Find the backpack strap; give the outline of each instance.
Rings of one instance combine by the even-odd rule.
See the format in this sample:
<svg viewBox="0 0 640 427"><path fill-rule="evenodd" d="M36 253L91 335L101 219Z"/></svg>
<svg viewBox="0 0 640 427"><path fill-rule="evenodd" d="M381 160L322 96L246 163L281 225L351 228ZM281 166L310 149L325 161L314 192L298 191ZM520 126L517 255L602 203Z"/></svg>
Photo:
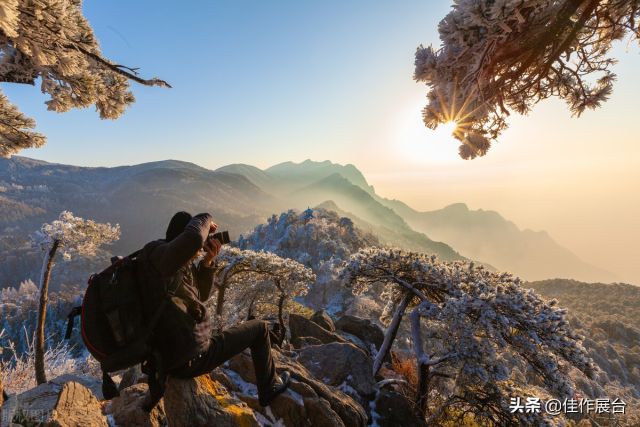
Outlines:
<svg viewBox="0 0 640 427"><path fill-rule="evenodd" d="M64 339L66 340L70 340L73 329L75 317L81 315L82 311L82 306L75 306L70 312L67 317L68 320L65 334Z"/></svg>
<svg viewBox="0 0 640 427"><path fill-rule="evenodd" d="M102 391L104 399L110 400L120 395L118 390L113 380L106 371L102 370Z"/></svg>

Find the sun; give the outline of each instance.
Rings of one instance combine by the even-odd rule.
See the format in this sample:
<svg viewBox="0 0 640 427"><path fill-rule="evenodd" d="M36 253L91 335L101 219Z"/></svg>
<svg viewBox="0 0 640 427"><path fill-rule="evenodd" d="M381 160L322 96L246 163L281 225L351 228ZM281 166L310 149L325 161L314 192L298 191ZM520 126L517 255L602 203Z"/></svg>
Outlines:
<svg viewBox="0 0 640 427"><path fill-rule="evenodd" d="M457 130L458 126L457 122L456 122L452 120L439 125L436 131L442 129L442 132L452 136L455 132Z"/></svg>
<svg viewBox="0 0 640 427"><path fill-rule="evenodd" d="M420 105L405 109L395 122L392 137L394 139L398 155L406 162L412 164L448 164L458 162L460 158L458 152L459 141L455 139L454 132L459 131L459 127L456 122L452 120L441 124L434 130L425 127L422 118Z"/></svg>

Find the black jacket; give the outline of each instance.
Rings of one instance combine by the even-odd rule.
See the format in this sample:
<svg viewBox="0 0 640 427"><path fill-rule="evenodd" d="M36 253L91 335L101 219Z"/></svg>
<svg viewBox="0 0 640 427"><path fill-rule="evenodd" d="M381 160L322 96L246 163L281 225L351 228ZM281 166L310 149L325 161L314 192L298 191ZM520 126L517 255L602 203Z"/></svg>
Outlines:
<svg viewBox="0 0 640 427"><path fill-rule="evenodd" d="M161 353L166 370L179 367L208 348L212 332L211 319L207 318L204 302L209 298L213 283L213 269L204 266L202 262L195 266L190 261L202 247L208 235L212 217L208 214L200 214L193 217L182 233L170 242L163 240L152 241L145 246L140 257L141 261L141 278L143 309L148 319L166 296L166 290L173 288L180 279L182 283L172 300L173 304L168 304L156 328L151 342L153 347Z"/></svg>

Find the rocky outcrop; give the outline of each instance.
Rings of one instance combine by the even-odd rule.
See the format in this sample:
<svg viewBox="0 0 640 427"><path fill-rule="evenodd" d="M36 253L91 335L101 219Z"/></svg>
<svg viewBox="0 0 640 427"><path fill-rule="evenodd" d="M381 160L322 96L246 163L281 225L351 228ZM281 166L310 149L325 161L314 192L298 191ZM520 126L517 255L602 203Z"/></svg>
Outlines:
<svg viewBox="0 0 640 427"><path fill-rule="evenodd" d="M60 384L53 382L44 383L13 398L4 405L3 412L3 417L7 420L11 419L23 425L39 425L47 427L77 427L89 425L99 427L108 427L106 419L102 413L101 405L90 389L76 381L71 381Z"/></svg>
<svg viewBox="0 0 640 427"><path fill-rule="evenodd" d="M263 408L258 405L256 392L254 384L255 380L250 355L245 352L231 359L223 373L234 382L233 389L239 391L238 397L244 401L271 424L277 424L278 419L286 426L343 426L364 427L367 423L367 415L362 405L350 396L335 388L329 386L317 379L302 365L295 360L280 353L274 354L278 371L288 370L292 376L290 389L274 400L268 409Z"/></svg>
<svg viewBox="0 0 640 427"><path fill-rule="evenodd" d="M326 329L312 321L300 315L291 313L289 317L289 326L292 342L299 338L308 337L312 337L324 344L334 342L346 342L346 340L340 336Z"/></svg>
<svg viewBox="0 0 640 427"><path fill-rule="evenodd" d="M314 313L310 319L312 321L323 328L331 332L335 332L336 328L333 321L329 315L323 310L319 310Z"/></svg>
<svg viewBox="0 0 640 427"><path fill-rule="evenodd" d="M119 396L115 398L105 406L105 413L111 416L117 426L138 427L162 427L167 425L163 399L150 413L143 410L142 408L148 393L148 385L143 383L138 383L122 389Z"/></svg>
<svg viewBox="0 0 640 427"><path fill-rule="evenodd" d="M368 351L371 351L371 345L377 351L381 346L384 339L384 332L382 328L371 321L370 320L354 316L345 315L336 322L335 327L339 330L355 336L365 343Z"/></svg>
<svg viewBox="0 0 640 427"><path fill-rule="evenodd" d="M305 367L317 378L329 385L335 386L351 394L354 392L363 397L371 396L375 391L375 382L372 372L372 360L363 350L350 343L331 343L327 344L307 347L300 351L298 361Z"/></svg>
<svg viewBox="0 0 640 427"><path fill-rule="evenodd" d="M260 426L253 412L245 403L230 395L224 387L209 376L204 375L193 379L185 379L169 378L164 398L164 407L169 425L173 427L205 427L214 425L218 427L247 427Z"/></svg>

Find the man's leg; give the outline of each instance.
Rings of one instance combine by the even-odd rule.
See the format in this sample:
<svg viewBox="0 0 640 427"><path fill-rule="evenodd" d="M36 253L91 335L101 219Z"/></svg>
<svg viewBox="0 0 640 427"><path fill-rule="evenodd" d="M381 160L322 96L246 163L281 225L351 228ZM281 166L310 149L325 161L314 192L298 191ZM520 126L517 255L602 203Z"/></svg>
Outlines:
<svg viewBox="0 0 640 427"><path fill-rule="evenodd" d="M199 358L189 370L192 376L200 375L211 371L247 348L250 348L256 377L256 383L259 393L263 393L274 383L276 376L275 364L272 357L271 352L269 329L266 322L259 320L251 320L226 330L214 336L209 350ZM183 376L185 372L181 370L179 376Z"/></svg>

